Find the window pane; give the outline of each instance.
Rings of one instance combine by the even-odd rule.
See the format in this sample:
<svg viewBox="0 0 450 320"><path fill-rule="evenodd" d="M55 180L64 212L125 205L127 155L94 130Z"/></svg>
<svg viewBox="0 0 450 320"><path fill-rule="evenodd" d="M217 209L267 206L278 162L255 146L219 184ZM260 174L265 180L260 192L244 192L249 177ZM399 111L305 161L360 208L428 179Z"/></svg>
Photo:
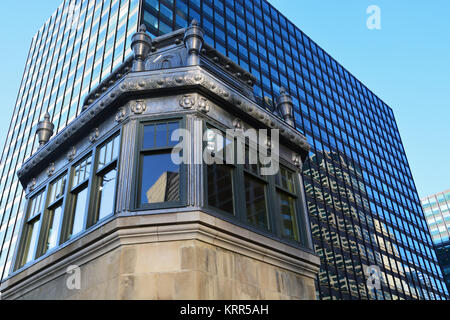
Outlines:
<svg viewBox="0 0 450 320"><path fill-rule="evenodd" d="M268 229L268 224L266 204L265 189L265 185L250 176L246 175L245 180L246 210L248 222L263 228Z"/></svg>
<svg viewBox="0 0 450 320"><path fill-rule="evenodd" d="M147 149L158 148L176 145L180 139L174 139L177 141L171 141L172 132L179 128L179 122L177 121L175 122L166 122L153 125L148 125L144 127L144 132L143 149Z"/></svg>
<svg viewBox="0 0 450 320"><path fill-rule="evenodd" d="M114 207L115 191L117 171L116 169L110 171L101 177L99 191L99 195L100 199L98 213L98 221L112 214Z"/></svg>
<svg viewBox="0 0 450 320"><path fill-rule="evenodd" d="M76 195L76 199L75 210L73 214L73 219L72 230L70 234L72 236L77 234L81 232L84 228L84 220L86 208L87 200L87 188L85 188Z"/></svg>
<svg viewBox="0 0 450 320"><path fill-rule="evenodd" d="M295 199L283 193L279 192L280 208L281 217L282 221L282 236L288 238L299 241L297 221L296 220Z"/></svg>
<svg viewBox="0 0 450 320"><path fill-rule="evenodd" d="M232 174L233 170L230 166L213 164L213 165L208 166L208 204L227 213L234 214L233 195L233 183Z"/></svg>
<svg viewBox="0 0 450 320"><path fill-rule="evenodd" d="M40 213L42 209L44 200L44 192L41 192L41 193L37 195L31 200L30 211L29 216L27 217L31 218Z"/></svg>
<svg viewBox="0 0 450 320"><path fill-rule="evenodd" d="M144 134L143 149L149 149L154 147L155 145L155 127L154 125L144 126Z"/></svg>
<svg viewBox="0 0 450 320"><path fill-rule="evenodd" d="M121 136L116 136L116 137L108 142L100 148L98 158L98 166L97 170L100 170L106 165L117 159L119 152L119 137Z"/></svg>
<svg viewBox="0 0 450 320"><path fill-rule="evenodd" d="M50 199L49 200L49 204L55 203L54 202L58 199L59 199L64 196L64 192L66 183L66 176L64 176L52 184L51 191Z"/></svg>
<svg viewBox="0 0 450 320"><path fill-rule="evenodd" d="M62 206L59 206L53 210L49 211L49 218L48 223L49 227L47 236L46 237L46 243L44 247L44 252L42 253L45 253L58 245L59 232L60 228L60 224L62 216Z"/></svg>
<svg viewBox="0 0 450 320"><path fill-rule="evenodd" d="M278 185L284 188L293 193L295 193L295 188L294 177L293 173L285 168L281 167L280 169L280 173L277 175L276 180L277 185Z"/></svg>
<svg viewBox="0 0 450 320"><path fill-rule="evenodd" d="M117 159L119 155L120 143L120 136L116 136L112 142L113 144L113 148L112 157L113 159Z"/></svg>
<svg viewBox="0 0 450 320"><path fill-rule="evenodd" d="M74 176L72 186L72 188L76 186L77 186L85 181L89 178L91 170L91 157L88 157L88 158L84 160L80 163L74 168Z"/></svg>
<svg viewBox="0 0 450 320"><path fill-rule="evenodd" d="M179 166L173 163L169 152L165 154L162 154L146 156L143 157L143 164L141 190L141 204L150 204L166 202L180 201L180 181L179 174L180 170Z"/></svg>
<svg viewBox="0 0 450 320"><path fill-rule="evenodd" d="M174 146L179 143L180 139L180 137L179 135L175 135L173 136L174 131L178 129L179 129L179 123L177 122L173 122L168 124L168 128L169 132L168 136L169 140L169 144L170 146ZM172 139L173 137L173 141Z"/></svg>
<svg viewBox="0 0 450 320"><path fill-rule="evenodd" d="M167 124L165 123L161 124L156 125L156 147L164 147L168 145L168 131Z"/></svg>
<svg viewBox="0 0 450 320"><path fill-rule="evenodd" d="M245 161L244 168L249 171L257 175L260 175L258 163L254 163L258 161L258 155L256 151L252 148L253 149L246 148L245 157Z"/></svg>
<svg viewBox="0 0 450 320"><path fill-rule="evenodd" d="M24 252L25 261L24 261L23 265L33 260L34 258L35 251L35 247L37 242L39 230L39 223L40 219L37 219L32 222L28 223L28 230L25 247Z"/></svg>

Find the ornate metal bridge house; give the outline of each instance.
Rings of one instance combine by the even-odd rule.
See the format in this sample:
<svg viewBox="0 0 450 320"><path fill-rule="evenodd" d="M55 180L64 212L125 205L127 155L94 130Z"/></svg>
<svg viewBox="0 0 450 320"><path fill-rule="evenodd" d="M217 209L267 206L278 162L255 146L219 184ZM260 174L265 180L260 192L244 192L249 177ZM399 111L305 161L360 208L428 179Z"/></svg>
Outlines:
<svg viewBox="0 0 450 320"><path fill-rule="evenodd" d="M35 154L25 162L18 174L26 193L27 200L20 237L10 275L1 285L2 299L315 299L315 280L320 261L313 251L301 174L302 163L310 149L304 136L293 127L292 100L282 89L275 113L258 104L253 94L254 77L203 41L203 30L194 23L189 27L154 39L150 38L143 27L133 37L132 47L134 54L88 95L82 114L54 137L49 114L38 125L37 132L41 146ZM270 175L262 174L269 164L254 160L255 145L245 132L259 132L272 132L256 147L278 158L279 171ZM235 162L239 144L247 151L243 163ZM278 134L279 148L274 143Z"/></svg>

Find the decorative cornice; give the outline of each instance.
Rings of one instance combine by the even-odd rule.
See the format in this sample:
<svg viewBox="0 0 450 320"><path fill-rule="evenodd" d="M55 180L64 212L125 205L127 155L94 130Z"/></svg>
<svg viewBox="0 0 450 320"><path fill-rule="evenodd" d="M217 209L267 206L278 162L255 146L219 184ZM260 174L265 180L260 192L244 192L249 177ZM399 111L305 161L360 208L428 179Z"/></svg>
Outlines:
<svg viewBox="0 0 450 320"><path fill-rule="evenodd" d="M120 107L118 110L117 114L116 115L115 120L117 123L121 123L125 118L127 113L126 114L126 110L125 107Z"/></svg>
<svg viewBox="0 0 450 320"><path fill-rule="evenodd" d="M47 176L50 177L54 174L55 170L55 164L53 161L49 166L47 170Z"/></svg>
<svg viewBox="0 0 450 320"><path fill-rule="evenodd" d="M301 170L303 165L302 159L301 159L300 155L296 154L298 153L293 153L292 158L292 163Z"/></svg>
<svg viewBox="0 0 450 320"><path fill-rule="evenodd" d="M54 155L54 151L59 148L72 136L81 131L86 130L86 126L99 116L103 111L112 105L116 101L121 98L157 92L163 89L185 89L200 90L208 93L231 105L259 122L269 129L278 129L281 137L286 139L303 151L302 154L308 155L310 147L305 137L293 127L287 126L285 122L261 107L256 103L223 83L208 71L198 66L132 73L127 74L99 97L88 109L83 112L70 124L25 162L17 174L21 178L29 174L36 165L49 157ZM200 110L205 111L209 109L204 107L209 104L202 100ZM135 111L140 112L142 108L135 107Z"/></svg>
<svg viewBox="0 0 450 320"><path fill-rule="evenodd" d="M236 131L237 130L243 130L244 128L243 121L239 118L235 118L233 121L233 125Z"/></svg>
<svg viewBox="0 0 450 320"><path fill-rule="evenodd" d="M76 152L77 152L75 147L74 148L73 146L67 154L67 159L70 161L74 160L75 156L76 156Z"/></svg>
<svg viewBox="0 0 450 320"><path fill-rule="evenodd" d="M257 80L251 73L244 69L229 58L219 52L211 46L209 44L205 43L202 50L202 55L208 59L214 64L220 66L224 72L224 73L228 73L232 75L246 85L251 88L256 84Z"/></svg>
<svg viewBox="0 0 450 320"><path fill-rule="evenodd" d="M206 98L200 97L198 100L197 106L197 110L201 112L208 113L210 111L210 107L209 102Z"/></svg>
<svg viewBox="0 0 450 320"><path fill-rule="evenodd" d="M196 102L195 98L191 95L183 95L179 101L180 106L184 109L190 109L194 108Z"/></svg>
<svg viewBox="0 0 450 320"><path fill-rule="evenodd" d="M143 113L147 110L147 106L144 100L137 100L135 101L131 101L129 105L130 105L130 109L134 114L139 115Z"/></svg>
<svg viewBox="0 0 450 320"><path fill-rule="evenodd" d="M29 192L33 191L35 187L37 182L36 179L37 178L33 178L29 184L28 184L27 188L28 192Z"/></svg>
<svg viewBox="0 0 450 320"><path fill-rule="evenodd" d="M98 128L95 128L91 133L89 137L89 141L92 143L95 143L98 139L100 136L100 132Z"/></svg>

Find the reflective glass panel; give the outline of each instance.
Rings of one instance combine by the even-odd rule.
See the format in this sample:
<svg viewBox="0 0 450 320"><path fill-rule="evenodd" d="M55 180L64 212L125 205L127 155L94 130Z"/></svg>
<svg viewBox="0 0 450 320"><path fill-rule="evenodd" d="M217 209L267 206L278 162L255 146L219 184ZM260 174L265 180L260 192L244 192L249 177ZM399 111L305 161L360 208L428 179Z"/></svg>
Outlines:
<svg viewBox="0 0 450 320"><path fill-rule="evenodd" d="M156 154L143 156L143 162L141 186L141 199L140 201L141 205L168 202L175 202L180 200L180 167L172 162L171 155L170 153L164 153L162 154Z"/></svg>
<svg viewBox="0 0 450 320"><path fill-rule="evenodd" d="M84 188L76 194L76 200L75 209L73 215L72 227L70 235L72 236L76 235L81 232L84 228L84 219L86 211L87 202L88 190L87 188Z"/></svg>
<svg viewBox="0 0 450 320"><path fill-rule="evenodd" d="M247 219L251 224L267 229L269 228L268 221L266 203L265 188L265 184L261 182L247 174L245 176L245 185L246 205L246 209Z"/></svg>
<svg viewBox="0 0 450 320"><path fill-rule="evenodd" d="M209 205L227 213L234 214L233 191L233 169L226 165L222 165L214 164L208 166L207 172L208 184L208 203Z"/></svg>
<svg viewBox="0 0 450 320"><path fill-rule="evenodd" d="M115 168L102 176L100 181L99 194L100 200L98 212L98 220L101 220L106 217L112 214L114 209L115 192L117 171Z"/></svg>

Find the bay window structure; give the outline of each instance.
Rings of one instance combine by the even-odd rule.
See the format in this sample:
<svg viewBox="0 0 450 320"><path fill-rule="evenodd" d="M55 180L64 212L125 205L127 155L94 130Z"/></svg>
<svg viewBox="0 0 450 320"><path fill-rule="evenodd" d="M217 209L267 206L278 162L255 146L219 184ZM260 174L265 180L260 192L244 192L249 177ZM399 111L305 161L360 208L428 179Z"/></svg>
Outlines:
<svg viewBox="0 0 450 320"><path fill-rule="evenodd" d="M58 178L51 180L55 164L46 172L49 177L46 188L45 188L29 200L28 220L23 229L15 268L20 268L36 259L50 255L62 245L77 237L86 230L114 213L114 209L117 174L118 158L120 150L120 135L116 134L89 152L79 160L64 166L60 171ZM93 156L96 160L94 173Z"/></svg>
<svg viewBox="0 0 450 320"><path fill-rule="evenodd" d="M191 27L152 40L143 28L131 38L136 55L125 62L88 95L83 113L53 138L49 116L39 123L36 131L42 146L23 166L18 174L22 184L26 187L28 208L14 265L1 293L8 298L27 297L34 289L27 290L27 273L34 272L37 283L65 288L66 267L78 265L90 280L80 292L83 298L93 292L102 292L102 298L162 297L161 287L148 283L148 272L167 277L167 288L181 284L174 275L184 273L195 279L204 266L195 264L202 259L189 258L206 254L205 259L219 266L202 271L226 285L229 278L236 283L255 286L258 292L252 298L260 298L277 291L280 297L314 298L314 282L320 261L312 250L312 240L301 183L302 162L308 155L309 146L304 136L290 124L293 120L289 110L293 100L284 92L280 93L279 112L275 116L258 103L252 93L253 76L204 42L202 51L197 46L203 42L203 32L194 22ZM255 277L253 269L243 267L239 273L224 271L223 266L234 263L230 260L264 269L273 275L291 278L302 285L283 288L277 287L267 288L263 278L252 284L246 282ZM207 294L197 282L180 290L173 290L172 299L183 290L187 295L183 297L197 299ZM123 288L123 277L135 277L136 287ZM119 283L120 289L106 292L103 287ZM228 290L237 298L242 298L240 290ZM63 291L57 298L72 296L73 292ZM55 295L43 288L37 295Z"/></svg>
<svg viewBox="0 0 450 320"><path fill-rule="evenodd" d="M243 223L286 239L298 242L302 242L299 222L301 214L301 203L297 193L298 187L297 175L285 165L281 164L279 172L273 175L263 175L261 170L263 166L258 160L258 151L250 147L247 138L245 146L238 143L239 139L228 136L222 131L207 124L205 145L212 164L206 164L206 196L208 206L214 210L227 215L232 215ZM245 152L243 164L238 164L238 150L241 146Z"/></svg>

